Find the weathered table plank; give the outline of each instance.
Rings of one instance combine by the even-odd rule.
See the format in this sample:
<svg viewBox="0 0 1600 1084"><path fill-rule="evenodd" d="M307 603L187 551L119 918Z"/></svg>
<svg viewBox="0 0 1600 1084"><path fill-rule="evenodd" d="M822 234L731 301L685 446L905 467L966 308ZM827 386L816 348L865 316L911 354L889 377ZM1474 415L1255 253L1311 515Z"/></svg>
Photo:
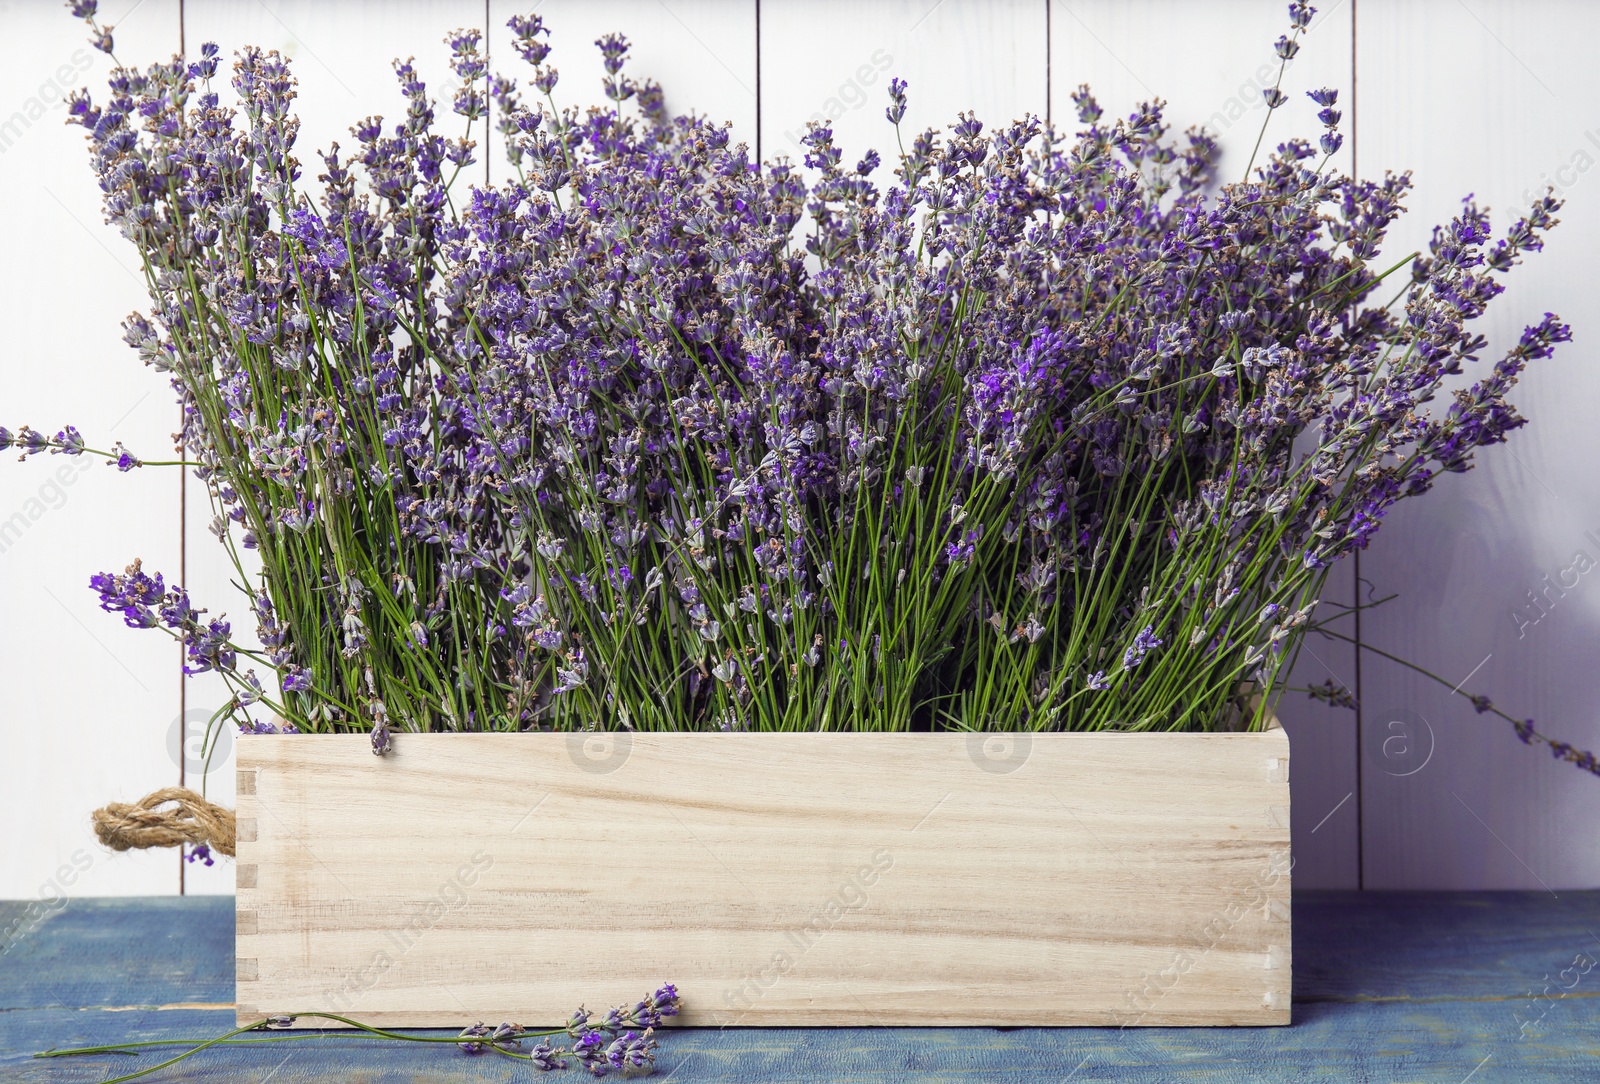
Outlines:
<svg viewBox="0 0 1600 1084"><path fill-rule="evenodd" d="M0 948L12 944L0 958L0 1013L21 1009L69 1008L74 1009L191 1003L231 1008L234 1001L234 897L84 898L53 906L37 901L0 901L0 936Z"/></svg>
<svg viewBox="0 0 1600 1084"><path fill-rule="evenodd" d="M1524 893L1299 893L1295 895L1294 944L1296 994L1292 1026L1285 1028L906 1029L888 1028L682 1030L666 1034L658 1078L677 1083L818 1080L868 1084L908 1081L1204 1081L1213 1084L1292 1081L1549 1082L1592 1081L1600 1068L1600 968L1577 974L1573 957L1600 958L1600 892ZM220 1033L231 1025L233 899L77 900L26 932L0 960L0 1080L28 1082L95 1082L145 1062L124 1056L67 1061L32 1061L30 1052L49 1046ZM506 1081L531 1079L527 1066L435 1048L328 1038L280 1048L211 1050L183 1064L183 1073L152 1080L309 1082L318 1081ZM0 902L0 930L26 905Z"/></svg>

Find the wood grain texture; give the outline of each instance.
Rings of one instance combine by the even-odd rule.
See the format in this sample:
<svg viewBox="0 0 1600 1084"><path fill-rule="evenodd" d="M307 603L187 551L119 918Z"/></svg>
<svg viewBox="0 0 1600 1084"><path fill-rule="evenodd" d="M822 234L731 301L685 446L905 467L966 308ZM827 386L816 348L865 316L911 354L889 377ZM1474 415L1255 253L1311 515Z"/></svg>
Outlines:
<svg viewBox="0 0 1600 1084"><path fill-rule="evenodd" d="M1288 740L1280 730L1256 734L952 734L400 735L393 755L376 760L363 736L254 736L240 742L240 817L257 821L257 839L239 844L239 932L239 1021L307 1010L341 1011L378 1024L432 1027L476 1018L560 1024L580 999L621 1003L670 980L685 994L684 1025L1187 1025L1288 1023L1290 983Z"/></svg>

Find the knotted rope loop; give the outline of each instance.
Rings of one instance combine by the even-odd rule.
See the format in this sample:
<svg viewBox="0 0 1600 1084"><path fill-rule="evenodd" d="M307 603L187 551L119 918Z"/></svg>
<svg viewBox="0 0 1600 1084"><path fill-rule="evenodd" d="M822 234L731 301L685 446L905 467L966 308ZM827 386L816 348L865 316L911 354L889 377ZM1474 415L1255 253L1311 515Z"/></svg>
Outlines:
<svg viewBox="0 0 1600 1084"><path fill-rule="evenodd" d="M224 855L234 856L236 835L235 812L212 803L193 791L182 787L167 787L152 793L135 803L112 802L91 814L95 830L101 843L110 849L121 851L204 843Z"/></svg>

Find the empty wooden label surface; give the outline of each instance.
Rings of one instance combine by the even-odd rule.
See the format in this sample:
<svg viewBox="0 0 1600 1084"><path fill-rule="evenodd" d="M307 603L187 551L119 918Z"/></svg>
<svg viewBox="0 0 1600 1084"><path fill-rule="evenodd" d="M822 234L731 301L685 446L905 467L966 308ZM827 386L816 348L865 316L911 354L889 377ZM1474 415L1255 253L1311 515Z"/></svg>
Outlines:
<svg viewBox="0 0 1600 1084"><path fill-rule="evenodd" d="M592 1009L627 1003L670 980L684 997L683 1025L1260 1025L1290 1021L1289 741L1274 730L1251 734L398 734L390 756L374 758L366 736L252 736L239 740L238 1009L241 1024L279 1013L330 1011L386 1026L462 1026L480 1021L560 1026L581 1001Z"/></svg>

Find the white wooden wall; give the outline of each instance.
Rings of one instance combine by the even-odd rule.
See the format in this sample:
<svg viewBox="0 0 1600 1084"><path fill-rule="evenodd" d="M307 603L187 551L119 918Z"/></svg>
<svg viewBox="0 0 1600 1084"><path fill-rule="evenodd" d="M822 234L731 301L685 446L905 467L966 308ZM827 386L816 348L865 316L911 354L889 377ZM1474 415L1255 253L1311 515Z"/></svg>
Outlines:
<svg viewBox="0 0 1600 1084"><path fill-rule="evenodd" d="M1584 54L1600 25L1600 9L1550 0L1333 0L1318 16L1286 83L1291 99L1268 136L1315 132L1306 88L1339 86L1351 137L1340 157L1364 174L1409 166L1418 172L1413 214L1390 248L1410 252L1469 190L1494 207L1500 223L1549 181L1570 201L1548 251L1517 276L1490 333L1499 348L1548 307L1573 320L1578 341L1525 379L1518 401L1533 423L1470 475L1445 479L1433 495L1396 514L1361 563L1362 597L1402 596L1362 617L1365 642L1411 658L1590 749L1600 744L1600 572L1529 610L1528 592L1542 592L1582 552L1600 561L1600 480L1590 466L1600 441L1586 411L1600 380L1588 367L1588 254L1600 239L1600 69ZM634 40L633 72L661 80L670 105L732 120L736 138L794 158L808 118L829 116L847 149L884 140L884 87L892 74L911 82L910 125L940 123L968 107L993 124L1027 111L1071 117L1070 91L1088 81L1110 112L1159 94L1174 124L1207 123L1224 139L1223 175L1240 173L1259 124L1285 4L1277 0L1188 4L1173 0L543 0L407 0L328 3L309 0L101 0L123 58L149 59L215 39L227 54L250 42L292 55L301 84L304 150L341 138L354 118L397 111L389 60L414 53L431 86L444 86L444 31L488 24L494 61L510 70L503 23L513 11L537 8L554 30L564 101L588 101L599 92L594 37L618 29ZM169 472L121 474L95 461L47 458L0 468L0 816L11 828L0 852L0 897L232 891L232 866L181 869L173 853L109 855L94 846L86 812L108 798L132 798L180 778L169 739L220 701L216 686L180 681L178 651L155 633L135 633L96 609L86 578L136 557L188 583L197 600L252 626L212 548L202 496ZM1292 698L1282 711L1295 744L1294 827L1299 886L1541 888L1600 884L1600 851L1586 839L1600 809L1600 781L1519 745L1506 725L1370 654L1360 668L1366 742L1351 714ZM143 302L131 252L102 222L78 131L62 125L66 90L103 81L104 62L54 0L0 0L0 313L7 349L0 357L0 425L79 426L89 437L155 455L168 449L177 418L167 387L120 343L119 318ZM1313 640L1301 663L1304 681L1358 681L1353 649ZM1381 755L1392 722L1432 743L1426 766ZM232 802L231 760L208 777L211 796ZM1331 593L1356 600L1355 568L1341 567Z"/></svg>

